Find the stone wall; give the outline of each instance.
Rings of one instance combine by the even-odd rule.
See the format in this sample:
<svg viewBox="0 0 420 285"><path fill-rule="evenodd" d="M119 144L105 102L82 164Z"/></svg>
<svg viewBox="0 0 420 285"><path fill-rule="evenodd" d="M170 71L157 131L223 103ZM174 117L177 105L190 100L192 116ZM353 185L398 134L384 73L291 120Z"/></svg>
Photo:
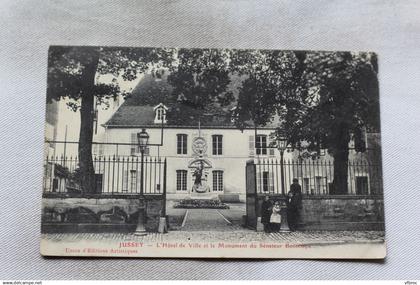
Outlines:
<svg viewBox="0 0 420 285"><path fill-rule="evenodd" d="M144 209L146 220L145 226L147 231L155 232L158 229L159 217L161 213L163 202L163 196L159 195L147 196L143 199L128 196L119 198L110 198L98 197L84 198L52 196L44 197L42 203L42 232L130 232L135 231L137 224L139 209Z"/></svg>
<svg viewBox="0 0 420 285"><path fill-rule="evenodd" d="M383 200L383 196L375 196L338 195L334 196L307 196L303 198L302 205L302 209L300 213L300 230L384 230L384 221ZM259 207L257 216L261 216L260 211L262 201L264 196L258 196ZM271 200L281 200L281 196L270 196Z"/></svg>

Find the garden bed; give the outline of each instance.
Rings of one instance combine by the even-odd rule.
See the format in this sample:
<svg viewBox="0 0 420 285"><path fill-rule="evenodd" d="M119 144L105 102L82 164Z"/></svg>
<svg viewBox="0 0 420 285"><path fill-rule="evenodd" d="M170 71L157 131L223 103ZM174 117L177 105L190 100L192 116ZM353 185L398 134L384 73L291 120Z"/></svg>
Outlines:
<svg viewBox="0 0 420 285"><path fill-rule="evenodd" d="M221 209L229 209L228 205L223 203L218 199L204 200L206 199L184 199L179 201L174 204L174 208L182 208L187 209L200 208Z"/></svg>

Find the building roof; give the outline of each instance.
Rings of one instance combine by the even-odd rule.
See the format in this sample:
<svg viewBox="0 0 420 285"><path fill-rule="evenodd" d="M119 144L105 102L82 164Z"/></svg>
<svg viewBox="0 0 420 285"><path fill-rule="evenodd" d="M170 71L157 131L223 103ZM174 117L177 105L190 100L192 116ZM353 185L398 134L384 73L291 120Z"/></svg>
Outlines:
<svg viewBox="0 0 420 285"><path fill-rule="evenodd" d="M105 124L106 126L111 127L119 127L138 126L155 125L154 123L155 111L153 110L153 106L146 105L144 106L132 106L123 104Z"/></svg>
<svg viewBox="0 0 420 285"><path fill-rule="evenodd" d="M131 94L113 115L104 125L108 128L120 128L161 127L161 125L154 123L155 113L154 108L158 105L162 103L169 109L173 107L168 100L168 94L172 93L173 88L167 80L167 74L158 79L149 74L145 74L143 78L134 89ZM215 107L211 113L203 113L200 120L201 126L207 128L236 128L231 119L232 109L237 103L234 102L227 107ZM233 94L235 98L238 98L238 88L241 84L242 80L239 76L232 76L228 88ZM176 128L197 127L198 123L196 120L191 120L191 124L172 124L169 119L164 127ZM184 104L181 111L183 116L188 116L190 108L191 113L196 110ZM275 128L274 124L270 123L262 128ZM248 122L248 125L252 126L252 122Z"/></svg>

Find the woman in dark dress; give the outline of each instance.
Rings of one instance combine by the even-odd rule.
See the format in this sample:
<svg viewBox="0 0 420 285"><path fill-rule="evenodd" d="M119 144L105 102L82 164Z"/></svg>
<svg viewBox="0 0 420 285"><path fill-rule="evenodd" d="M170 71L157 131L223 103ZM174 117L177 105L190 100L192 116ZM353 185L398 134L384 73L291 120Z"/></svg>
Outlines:
<svg viewBox="0 0 420 285"><path fill-rule="evenodd" d="M265 196L261 206L261 222L264 226L264 230L265 232L269 232L271 231L270 226L270 219L272 212L272 204L269 198L269 196Z"/></svg>

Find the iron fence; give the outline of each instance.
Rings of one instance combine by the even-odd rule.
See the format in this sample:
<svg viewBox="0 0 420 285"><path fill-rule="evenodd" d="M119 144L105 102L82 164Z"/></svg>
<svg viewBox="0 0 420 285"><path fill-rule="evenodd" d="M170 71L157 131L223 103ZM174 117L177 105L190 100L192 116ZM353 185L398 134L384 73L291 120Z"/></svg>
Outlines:
<svg viewBox="0 0 420 285"><path fill-rule="evenodd" d="M326 195L333 194L334 165L332 160L309 159L301 160L283 160L284 180L284 189L282 189L281 176L281 163L280 159L259 159L254 162L255 166L256 188L257 193L261 193L284 194L288 192L295 177L299 182L302 188L302 193L308 195ZM347 164L347 176L348 194L357 195L375 195L383 193L382 176L382 169L380 163L373 163L366 159L356 159L354 160L349 160Z"/></svg>
<svg viewBox="0 0 420 285"><path fill-rule="evenodd" d="M137 195L142 193L146 195L151 194L164 194L166 185L166 160L159 157L153 157L145 156L143 162L143 169L141 158L137 156L122 157L118 156L103 156L99 157L93 157L93 161L95 180L95 189L94 193L108 195L117 194ZM44 167L45 171L43 185L44 193L68 193L83 194L80 184L81 175L80 177L79 161L77 157L46 157ZM143 186L143 191L140 190Z"/></svg>

